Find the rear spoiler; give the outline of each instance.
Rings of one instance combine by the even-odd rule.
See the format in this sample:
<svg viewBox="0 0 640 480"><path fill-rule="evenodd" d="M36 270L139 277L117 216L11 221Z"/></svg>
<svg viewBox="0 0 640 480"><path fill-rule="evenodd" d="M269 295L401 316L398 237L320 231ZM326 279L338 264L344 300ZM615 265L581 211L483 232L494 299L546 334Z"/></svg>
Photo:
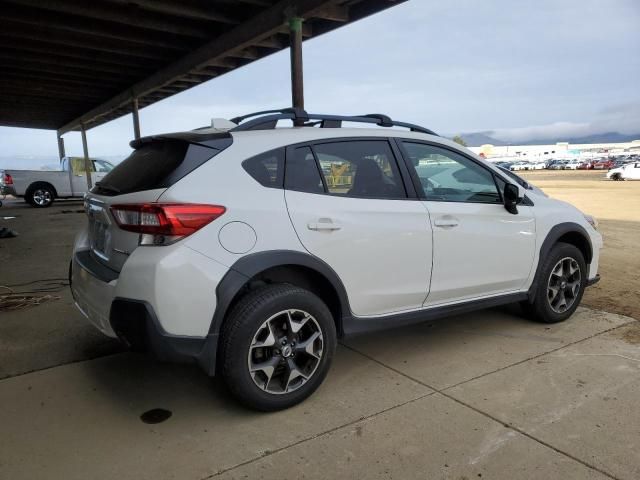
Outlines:
<svg viewBox="0 0 640 480"><path fill-rule="evenodd" d="M158 141L169 140L185 141L189 143L198 144L212 148L220 149L220 147L213 142L222 139L228 139L229 143L224 145L226 149L233 141L231 134L225 131L217 131L215 132L200 133L196 132L184 132L161 134L143 137L131 141L130 144L131 148L136 149L140 148L143 145Z"/></svg>

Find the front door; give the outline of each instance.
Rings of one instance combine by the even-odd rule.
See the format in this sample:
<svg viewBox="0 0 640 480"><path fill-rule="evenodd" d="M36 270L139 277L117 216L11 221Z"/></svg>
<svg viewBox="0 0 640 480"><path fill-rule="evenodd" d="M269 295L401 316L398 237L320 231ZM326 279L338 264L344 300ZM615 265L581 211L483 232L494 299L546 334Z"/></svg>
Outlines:
<svg viewBox="0 0 640 480"><path fill-rule="evenodd" d="M305 249L331 266L341 279L346 289L352 312L355 316L371 316L421 308L429 286L431 263L431 228L427 211L421 201L408 199L391 147L386 139L317 142L311 146L291 147L287 149L285 181L285 197L290 217L296 232Z"/></svg>
<svg viewBox="0 0 640 480"><path fill-rule="evenodd" d="M430 291L424 306L456 302L520 291L525 288L532 267L535 248L535 220L531 206L518 205L518 214L512 215L504 209L501 192L506 182L488 168L472 159L452 150L430 144L404 141L404 150L416 174L423 192L424 202L430 214L433 236L433 267Z"/></svg>

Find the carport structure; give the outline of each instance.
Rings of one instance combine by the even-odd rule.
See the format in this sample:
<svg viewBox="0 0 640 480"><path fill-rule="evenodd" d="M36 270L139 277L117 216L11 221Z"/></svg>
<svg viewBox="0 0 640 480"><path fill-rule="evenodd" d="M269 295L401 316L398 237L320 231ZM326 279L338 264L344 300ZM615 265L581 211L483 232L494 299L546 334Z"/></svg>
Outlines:
<svg viewBox="0 0 640 480"><path fill-rule="evenodd" d="M63 134L73 131L82 131L85 158L88 164L86 130L127 114L132 113L134 137L140 137L138 109L188 89L290 46L291 59L292 106L303 108L302 41L322 34L397 4L405 0L180 0L40 0L5 0L0 11L0 118L0 125L57 130L60 157L64 156Z"/></svg>

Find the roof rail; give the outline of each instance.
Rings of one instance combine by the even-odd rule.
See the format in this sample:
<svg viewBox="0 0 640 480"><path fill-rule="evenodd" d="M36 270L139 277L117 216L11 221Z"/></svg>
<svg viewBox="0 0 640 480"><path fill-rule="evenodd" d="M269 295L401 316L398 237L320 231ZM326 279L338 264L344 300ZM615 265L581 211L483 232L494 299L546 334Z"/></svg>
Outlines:
<svg viewBox="0 0 640 480"><path fill-rule="evenodd" d="M263 130L275 128L279 120L287 120L307 122L303 126L314 126L318 125L322 128L341 128L342 122L365 123L374 124L383 127L391 127L395 126L409 129L411 131L423 133L438 136L432 130L410 123L395 121L386 115L380 114L370 114L351 116L316 114L307 113L305 110L297 108L288 108L279 110L268 110L249 114L233 118L230 120L239 125L229 131ZM252 117L259 117L247 121L246 120Z"/></svg>

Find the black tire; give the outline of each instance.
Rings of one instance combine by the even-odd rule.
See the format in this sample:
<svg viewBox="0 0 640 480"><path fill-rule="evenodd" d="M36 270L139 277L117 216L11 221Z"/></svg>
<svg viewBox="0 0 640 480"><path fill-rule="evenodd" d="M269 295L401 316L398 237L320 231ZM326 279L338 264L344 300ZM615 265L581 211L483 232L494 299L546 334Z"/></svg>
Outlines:
<svg viewBox="0 0 640 480"><path fill-rule="evenodd" d="M266 285L250 292L240 299L228 316L222 328L220 365L223 378L233 396L246 406L262 411L274 411L288 408L301 402L313 393L320 385L328 372L336 348L337 340L335 325L330 311L320 298L307 290L288 284ZM290 309L306 312L316 320L312 327L321 330L322 353L312 372L302 385L290 392L271 393L258 386L249 370L250 349L253 341L265 322L273 316ZM271 360L279 356L271 352ZM284 351L274 350L284 356ZM265 384L265 388L271 383L267 380ZM284 369L285 360L278 360L283 364Z"/></svg>
<svg viewBox="0 0 640 480"><path fill-rule="evenodd" d="M25 194L26 201L32 206L36 208L45 208L49 207L53 204L55 197L55 191L51 185L44 183L37 183L30 186L28 190Z"/></svg>
<svg viewBox="0 0 640 480"><path fill-rule="evenodd" d="M570 317L579 305L585 289L587 280L587 268L583 254L575 245L560 242L553 246L543 262L536 286L534 299L520 303L526 315L533 320L544 323L555 323L563 321ZM550 281L552 273L562 259L573 259L578 266L580 278L575 294L566 290L569 279L564 280L564 284L560 289L564 300L568 302L567 297L571 296L571 304L564 310L558 311L558 305L554 308L552 299L553 293L550 289ZM554 284L564 277L554 276ZM571 276L571 283L575 282L575 277ZM559 281L561 286L563 281Z"/></svg>
<svg viewBox="0 0 640 480"><path fill-rule="evenodd" d="M623 181L623 179L620 173L614 173L611 177L612 180L617 181Z"/></svg>

